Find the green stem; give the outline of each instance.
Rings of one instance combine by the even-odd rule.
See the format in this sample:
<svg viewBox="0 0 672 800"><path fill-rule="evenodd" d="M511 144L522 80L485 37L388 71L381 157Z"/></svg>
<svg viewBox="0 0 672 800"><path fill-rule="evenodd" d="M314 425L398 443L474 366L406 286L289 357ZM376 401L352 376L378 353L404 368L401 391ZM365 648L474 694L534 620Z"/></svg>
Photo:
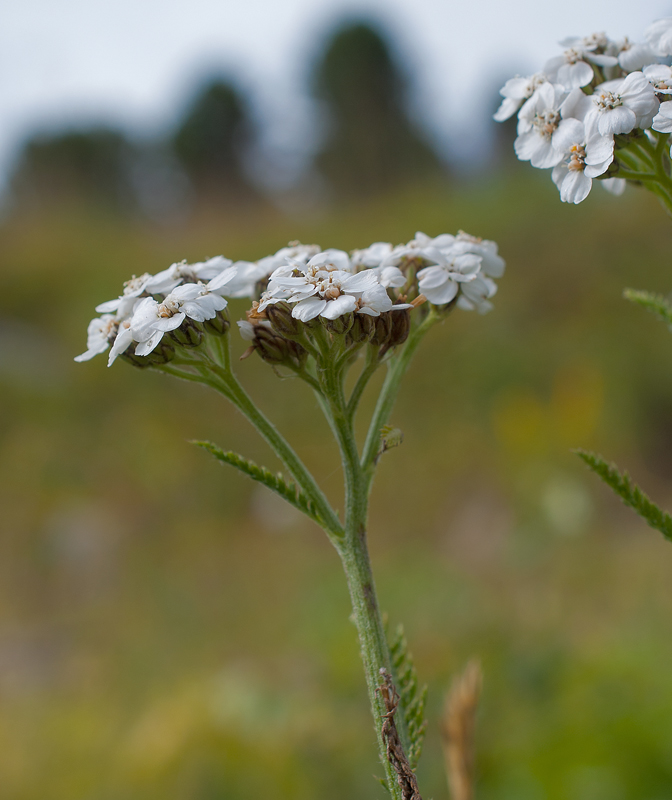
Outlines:
<svg viewBox="0 0 672 800"><path fill-rule="evenodd" d="M379 397L369 428L361 461L362 469L367 485L367 493L373 477L373 470L380 443L380 432L388 420L397 397L401 380L409 365L422 339L427 332L440 318L439 314L432 308L421 324L411 332L401 351L391 360L388 366L388 372Z"/></svg>
<svg viewBox="0 0 672 800"><path fill-rule="evenodd" d="M394 800L402 800L395 770L387 756L387 747L382 731L384 716L387 711L379 689L381 682L381 669L392 675L391 657L378 604L367 544L368 489L362 470L351 419L343 392L343 373L336 365L326 362L324 366L322 385L327 406L326 415L339 443L345 478L345 535L337 546L347 579L353 610L353 617L358 632L366 681L380 755L389 789ZM408 753L409 744L408 733L403 714L398 714L395 720L402 745Z"/></svg>
<svg viewBox="0 0 672 800"><path fill-rule="evenodd" d="M350 422L353 421L360 401L368 382L380 365L378 358L380 348L375 345L367 345L366 358L365 364L361 372L353 389L347 404L347 415Z"/></svg>
<svg viewBox="0 0 672 800"><path fill-rule="evenodd" d="M358 633L369 698L373 717L380 757L384 768L388 787L394 800L402 800L396 773L387 756L387 748L382 733L383 720L387 711L379 690L382 669L392 674L391 659L376 595L366 540L366 527L364 522L357 522L354 516L346 521L346 537L344 543L338 547L346 576L353 609L353 617ZM402 713L395 715L395 721L404 750L408 753L408 737Z"/></svg>

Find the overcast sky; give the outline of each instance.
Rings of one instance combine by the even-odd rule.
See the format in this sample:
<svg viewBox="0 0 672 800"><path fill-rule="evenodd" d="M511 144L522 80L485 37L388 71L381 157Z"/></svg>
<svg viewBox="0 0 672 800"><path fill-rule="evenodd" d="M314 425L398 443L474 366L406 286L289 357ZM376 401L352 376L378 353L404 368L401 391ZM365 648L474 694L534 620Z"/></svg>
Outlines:
<svg viewBox="0 0 672 800"><path fill-rule="evenodd" d="M241 85L254 91L262 118L276 121L275 135L279 142L309 134L312 113L304 95L307 65L318 56L326 33L342 19L363 16L383 22L420 86L414 102L427 118L437 141L450 137L453 148L465 150L480 138L494 90L510 73L534 71L559 50L558 39L604 30L613 37L641 38L646 27L656 18L672 15L672 2L621 0L567 0L551 3L540 0L395 0L218 0L0 0L0 177L5 172L22 138L37 128L75 124L113 123L139 135L164 131L178 115L201 76L220 71L240 78Z"/></svg>

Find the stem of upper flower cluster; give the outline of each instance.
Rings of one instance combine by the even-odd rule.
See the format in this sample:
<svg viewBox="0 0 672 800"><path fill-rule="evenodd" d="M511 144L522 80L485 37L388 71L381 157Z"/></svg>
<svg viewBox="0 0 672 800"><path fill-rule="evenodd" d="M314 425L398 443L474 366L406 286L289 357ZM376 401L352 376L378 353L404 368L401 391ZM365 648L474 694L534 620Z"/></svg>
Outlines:
<svg viewBox="0 0 672 800"><path fill-rule="evenodd" d="M366 482L366 493L370 490L374 472L375 461L379 451L381 430L388 420L397 397L401 380L409 365L421 341L430 328L442 317L432 308L419 326L412 331L402 349L388 364L388 372L380 394L369 428L361 460L362 473Z"/></svg>

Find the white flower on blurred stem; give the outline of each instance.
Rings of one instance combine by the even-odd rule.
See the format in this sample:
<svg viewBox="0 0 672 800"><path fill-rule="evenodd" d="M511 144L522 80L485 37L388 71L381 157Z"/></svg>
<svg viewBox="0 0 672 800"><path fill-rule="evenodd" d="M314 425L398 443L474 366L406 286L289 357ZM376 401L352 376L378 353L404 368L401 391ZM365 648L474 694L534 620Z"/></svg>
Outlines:
<svg viewBox="0 0 672 800"><path fill-rule="evenodd" d="M628 133L636 127L649 128L658 108L659 102L655 95L655 90L642 72L632 72L625 79L606 82L597 87L591 98L598 115L598 130L601 135L610 135Z"/></svg>
<svg viewBox="0 0 672 800"><path fill-rule="evenodd" d="M292 316L306 323L320 315L331 320L356 309L356 295L369 289L379 282L374 270L366 270L354 274L345 270L332 268L336 262L345 263L341 254L345 255L349 264L349 257L341 251L332 250L315 255L303 269L297 264L278 268L271 276L268 287L259 306L259 311L263 311L268 305L284 300L289 303L296 303L292 310Z"/></svg>
<svg viewBox="0 0 672 800"><path fill-rule="evenodd" d="M505 98L492 118L497 121L505 121L515 114L524 102L531 97L534 93L544 82L548 82L548 77L543 73L536 73L529 77L516 77L508 80L499 92Z"/></svg>
<svg viewBox="0 0 672 800"><path fill-rule="evenodd" d="M592 188L592 179L604 173L613 160L614 138L600 135L597 129L597 116L588 114L584 122L573 118L563 119L553 137L553 145L562 155L562 161L553 169L552 178L559 190L562 201L578 204L586 198Z"/></svg>
<svg viewBox="0 0 672 800"><path fill-rule="evenodd" d="M660 105L658 114L654 118L652 124L653 131L654 130L661 133L672 133L672 100L661 103Z"/></svg>
<svg viewBox="0 0 672 800"><path fill-rule="evenodd" d="M387 288L393 287L396 288L403 286L406 282L406 278L401 270L394 266L381 266L372 269L378 280L381 286Z"/></svg>
<svg viewBox="0 0 672 800"><path fill-rule="evenodd" d="M307 264L308 260L322 251L319 245L305 245L298 243L291 243L286 247L282 248L272 255L263 258L256 262L261 274L260 279L267 277L273 273L278 267L286 265L290 259L303 265Z"/></svg>
<svg viewBox="0 0 672 800"><path fill-rule="evenodd" d="M228 283L226 287L225 295L230 298L234 298L253 297L257 289L257 284L269 276L266 269L255 262L237 261L232 266L236 271L236 275Z"/></svg>
<svg viewBox="0 0 672 800"><path fill-rule="evenodd" d="M156 274L145 285L145 291L151 294L166 294L183 282L193 283L209 281L231 266L232 261L220 255L203 262L189 264L185 261L175 263L168 268Z"/></svg>
<svg viewBox="0 0 672 800"><path fill-rule="evenodd" d="M103 314L101 317L92 319L88 325L87 334L87 350L73 359L77 362L81 362L89 360L95 356L107 351L110 346L110 341L116 334L120 321L118 316L113 314Z"/></svg>
<svg viewBox="0 0 672 800"><path fill-rule="evenodd" d="M619 178L605 178L600 181L600 183L606 191L615 196L619 196L622 195L626 187L626 180Z"/></svg>
<svg viewBox="0 0 672 800"><path fill-rule="evenodd" d="M647 41L656 55L662 57L672 55L672 16L655 21L646 31L646 37Z"/></svg>
<svg viewBox="0 0 672 800"><path fill-rule="evenodd" d="M108 362L108 367L112 366L117 357L126 351L133 341L131 326L131 317L121 321L118 327L117 333L109 353Z"/></svg>
<svg viewBox="0 0 672 800"><path fill-rule="evenodd" d="M571 37L562 41L561 46L567 48L563 54L550 59L545 65L544 70L550 82L561 84L567 91L588 85L593 79L594 75L592 64L604 67L614 66L619 62L614 56L593 52L598 49L605 49L609 43L604 34L594 34L589 37Z"/></svg>
<svg viewBox="0 0 672 800"><path fill-rule="evenodd" d="M666 94L672 93L672 67L661 64L651 64L643 69L643 73L652 85L657 93Z"/></svg>
<svg viewBox="0 0 672 800"><path fill-rule="evenodd" d="M146 289L148 282L154 277L149 273L145 273L140 276L134 276L129 280L124 283L124 287L123 294L117 298L113 300L105 302L96 306L95 310L101 313L111 313L116 311L121 317L125 317L132 309L135 304L136 298L140 296Z"/></svg>
<svg viewBox="0 0 672 800"><path fill-rule="evenodd" d="M383 285L377 284L366 290L356 300L356 309L358 313L362 313L371 316L378 316L382 313L394 310L401 310L411 308L412 304L403 303L394 305Z"/></svg>
<svg viewBox="0 0 672 800"><path fill-rule="evenodd" d="M479 274L474 281L467 283L462 283L460 296L457 301L458 307L464 310L475 310L482 314L492 310L493 306L489 299L495 295L497 291L497 286L494 281Z"/></svg>
<svg viewBox="0 0 672 800"><path fill-rule="evenodd" d="M435 305L441 305L451 302L456 296L461 284L467 283L475 280L479 272L482 260L481 256L472 253L451 255L443 251L436 250L434 254L435 266L431 266L421 269L417 275L419 282L419 289L429 302Z"/></svg>
<svg viewBox="0 0 672 800"><path fill-rule="evenodd" d="M627 37L618 45L617 59L620 67L627 72L632 72L641 70L648 65L655 64L657 58L651 47L645 43L631 43Z"/></svg>
<svg viewBox="0 0 672 800"><path fill-rule="evenodd" d="M375 268L381 266L385 261L386 265L391 257L394 261L393 250L393 244L384 242L377 242L364 249L351 251L351 261L354 267Z"/></svg>
<svg viewBox="0 0 672 800"><path fill-rule="evenodd" d="M494 241L486 240L471 235L463 231L459 231L450 249L452 253L472 253L481 257L481 272L493 278L499 278L504 274L505 266L505 261L498 253L498 246Z"/></svg>
<svg viewBox="0 0 672 800"><path fill-rule="evenodd" d="M217 312L227 307L227 300L208 289L215 281L211 281L207 286L201 283L191 283L178 286L160 303L150 297L142 299L135 310L131 323L131 332L133 340L139 343L135 351L136 355L144 356L153 351L160 341L164 333L177 329L187 317L199 322L214 318Z"/></svg>
<svg viewBox="0 0 672 800"><path fill-rule="evenodd" d="M565 95L561 87L545 82L523 106L519 114L518 135L514 143L514 147L516 154L520 160L529 160L534 167L547 168L555 166L560 160L562 156L552 146L551 139L561 120L560 107Z"/></svg>

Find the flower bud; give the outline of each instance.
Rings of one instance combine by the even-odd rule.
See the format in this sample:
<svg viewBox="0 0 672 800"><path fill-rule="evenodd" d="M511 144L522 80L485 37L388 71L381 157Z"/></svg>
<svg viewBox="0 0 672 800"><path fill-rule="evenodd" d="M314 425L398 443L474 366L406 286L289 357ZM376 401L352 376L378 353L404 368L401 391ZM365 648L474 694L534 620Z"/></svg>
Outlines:
<svg viewBox="0 0 672 800"><path fill-rule="evenodd" d="M159 365L165 364L172 360L175 356L175 349L165 337L158 346L149 354L145 358L150 364Z"/></svg>
<svg viewBox="0 0 672 800"><path fill-rule="evenodd" d="M390 312L391 326L390 336L388 342L390 348L404 343L408 337L410 330L410 316L409 309L404 309Z"/></svg>
<svg viewBox="0 0 672 800"><path fill-rule="evenodd" d="M119 359L125 361L135 367L142 369L147 368L151 365L149 359L145 357L136 356L130 347L127 351L119 355Z"/></svg>
<svg viewBox="0 0 672 800"><path fill-rule="evenodd" d="M170 332L170 337L178 344L185 347L195 347L201 344L203 337L203 331L193 323L190 319L186 319L182 325Z"/></svg>
<svg viewBox="0 0 672 800"><path fill-rule="evenodd" d="M326 330L335 335L343 335L349 332L353 325L355 315L352 313L347 313L333 320L322 317L320 317L323 326Z"/></svg>
<svg viewBox="0 0 672 800"><path fill-rule="evenodd" d="M255 329L254 343L261 357L270 364L280 364L284 363L289 359L290 355L289 346L290 342L264 327L258 326Z"/></svg>
<svg viewBox="0 0 672 800"><path fill-rule="evenodd" d="M301 321L292 317L291 308L287 303L283 302L269 305L266 309L265 313L273 328L281 337L291 338L302 335L305 327Z"/></svg>
<svg viewBox="0 0 672 800"><path fill-rule="evenodd" d="M346 340L347 344L358 344L369 340L374 331L374 325L373 318L369 315L357 313L353 315L353 323L347 334Z"/></svg>
<svg viewBox="0 0 672 800"><path fill-rule="evenodd" d="M373 318L374 326L374 332L371 338L372 343L382 346L387 344L390 338L392 323L391 316L391 312L383 312L377 317Z"/></svg>
<svg viewBox="0 0 672 800"><path fill-rule="evenodd" d="M218 311L215 317L203 322L203 327L206 333L217 335L223 335L228 332L230 325L227 310Z"/></svg>

